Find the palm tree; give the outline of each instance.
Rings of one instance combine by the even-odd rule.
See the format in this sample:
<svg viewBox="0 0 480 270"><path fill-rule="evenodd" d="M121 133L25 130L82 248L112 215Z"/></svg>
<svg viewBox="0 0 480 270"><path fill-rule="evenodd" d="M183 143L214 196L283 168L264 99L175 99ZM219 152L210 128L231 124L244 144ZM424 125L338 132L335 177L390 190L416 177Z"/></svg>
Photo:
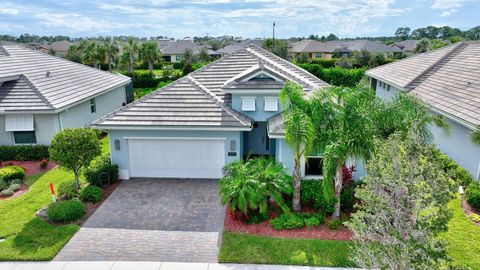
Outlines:
<svg viewBox="0 0 480 270"><path fill-rule="evenodd" d="M104 42L103 45L105 49L106 53L106 56L108 64L109 71L112 72L112 64L115 60L117 57L119 52L119 48L115 40L114 41L112 37L107 37Z"/></svg>
<svg viewBox="0 0 480 270"><path fill-rule="evenodd" d="M104 47L100 44L96 42L92 42L88 43L84 50L84 59L87 63L92 64L94 68L98 69L99 65L99 64L104 63L106 56L106 51Z"/></svg>
<svg viewBox="0 0 480 270"><path fill-rule="evenodd" d="M288 81L280 93L280 99L283 105L286 109L282 115L285 129L285 139L294 153L293 191L293 195L292 210L296 212L301 211L300 199L301 179L301 162L302 156L309 153L312 147L315 135L315 130L311 119L304 111L308 105L308 102L293 102L303 100L303 89L298 85ZM296 107L298 106L303 107L303 108Z"/></svg>
<svg viewBox="0 0 480 270"><path fill-rule="evenodd" d="M149 42L144 42L141 46L139 53L139 56L144 62L148 63L148 67L151 75L152 74L153 75L154 64L160 60L161 58L161 54L159 50L158 51L157 43L154 41L147 41Z"/></svg>
<svg viewBox="0 0 480 270"><path fill-rule="evenodd" d="M138 58L139 49L139 45L137 41L132 37L129 37L127 42L124 46L124 49L126 53L128 53L128 71L135 79L134 68Z"/></svg>

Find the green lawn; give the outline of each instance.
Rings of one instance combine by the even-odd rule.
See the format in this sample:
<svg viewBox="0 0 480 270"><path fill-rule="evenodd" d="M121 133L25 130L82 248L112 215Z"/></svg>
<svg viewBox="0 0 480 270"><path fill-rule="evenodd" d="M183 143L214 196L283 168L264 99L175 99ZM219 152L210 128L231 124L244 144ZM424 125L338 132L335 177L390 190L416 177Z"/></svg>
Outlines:
<svg viewBox="0 0 480 270"><path fill-rule="evenodd" d="M348 241L337 241L309 239L282 239L249 235L237 233L225 232L223 235L222 245L219 258L220 262L239 263L276 264L291 265L331 266L340 266L344 267L353 266L353 262L349 260L348 256L350 252Z"/></svg>
<svg viewBox="0 0 480 270"><path fill-rule="evenodd" d="M29 187L31 186L45 174L45 172L40 172L42 173L34 174L36 175L26 176L26 177L23 182L25 182L23 183Z"/></svg>
<svg viewBox="0 0 480 270"><path fill-rule="evenodd" d="M49 183L52 181L57 188L59 183L66 181L73 181L73 174L60 169L54 169L41 175L32 176L27 182L32 183L28 192L18 197L2 201L0 201L0 238L6 239L0 245L0 260L51 260L75 233L79 229L79 225L72 225L52 226L35 216L36 211L51 202L51 196L49 190ZM37 178L35 182L33 178Z"/></svg>
<svg viewBox="0 0 480 270"><path fill-rule="evenodd" d="M464 213L461 204L460 195L449 203L449 207L453 212L453 216L449 223L449 231L442 236L449 242L448 251L449 255L453 258L456 264L469 266L472 269L480 269L480 226L475 225Z"/></svg>

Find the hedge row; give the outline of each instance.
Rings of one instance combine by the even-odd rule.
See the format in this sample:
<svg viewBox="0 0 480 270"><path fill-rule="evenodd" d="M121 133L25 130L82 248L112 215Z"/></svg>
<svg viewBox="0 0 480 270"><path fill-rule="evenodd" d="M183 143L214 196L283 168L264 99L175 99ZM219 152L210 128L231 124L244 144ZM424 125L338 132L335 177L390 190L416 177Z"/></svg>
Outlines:
<svg viewBox="0 0 480 270"><path fill-rule="evenodd" d="M324 68L328 68L335 67L335 63L340 59L337 58L334 58L330 59L312 59L308 62L311 64L317 64L323 67Z"/></svg>
<svg viewBox="0 0 480 270"><path fill-rule="evenodd" d="M21 161L33 161L45 159L48 159L49 155L48 150L48 146L42 145L20 145L10 146L2 145L0 148L0 161L18 160Z"/></svg>
<svg viewBox="0 0 480 270"><path fill-rule="evenodd" d="M332 85L336 86L340 86L353 87L361 80L364 75L366 68L348 69L337 67L325 68L318 64L298 64L298 66L306 70L322 80Z"/></svg>

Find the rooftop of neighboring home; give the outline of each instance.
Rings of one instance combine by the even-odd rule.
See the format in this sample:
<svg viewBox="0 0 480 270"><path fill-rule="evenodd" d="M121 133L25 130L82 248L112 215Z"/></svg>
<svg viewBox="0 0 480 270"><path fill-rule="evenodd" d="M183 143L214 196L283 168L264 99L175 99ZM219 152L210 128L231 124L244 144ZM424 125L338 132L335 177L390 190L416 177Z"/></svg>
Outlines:
<svg viewBox="0 0 480 270"><path fill-rule="evenodd" d="M295 53L309 53L320 52L331 53L336 52L339 48L337 45L325 42L320 42L320 41L305 39L307 40L302 40L291 44L291 51Z"/></svg>
<svg viewBox="0 0 480 270"><path fill-rule="evenodd" d="M196 54L200 53L203 49L207 50L208 55L213 55L218 54L218 53L212 50L207 46L201 45L199 45L190 40L178 40L176 41L167 41L163 43L160 43L160 49L163 54L168 55L178 55L182 54L188 49L192 50L193 53ZM168 44L169 42L169 45L165 45Z"/></svg>
<svg viewBox="0 0 480 270"><path fill-rule="evenodd" d="M126 127L161 128L203 127L218 128L243 128L247 129L251 127L251 119L236 111L230 107L231 95L226 94L230 91L260 91L266 88L280 91L284 83L266 82L262 80L244 80L261 72L272 74L281 81L291 80L302 85L307 93L311 91L329 85L313 75L291 63L255 45L248 45L170 84L94 122L94 125L103 128L122 128Z"/></svg>
<svg viewBox="0 0 480 270"><path fill-rule="evenodd" d="M458 43L425 53L415 55L399 61L372 69L367 71L366 74L371 77L385 82L393 86L416 95L426 102L432 109L462 123L467 126L472 127L480 125L480 42L476 41L467 41Z"/></svg>
<svg viewBox="0 0 480 270"><path fill-rule="evenodd" d="M401 50L405 52L412 52L415 50L418 43L418 40L406 40L398 42L397 42L391 46L394 47L398 48Z"/></svg>
<svg viewBox="0 0 480 270"><path fill-rule="evenodd" d="M126 84L130 82L130 78L122 75L102 71L80 64L15 45L0 45L0 111L44 111L61 109L65 107Z"/></svg>
<svg viewBox="0 0 480 270"><path fill-rule="evenodd" d="M52 50L55 52L65 53L69 51L68 50L72 43L68 42L70 41L60 41L44 44L46 45L41 45L47 49Z"/></svg>
<svg viewBox="0 0 480 270"><path fill-rule="evenodd" d="M380 53L397 52L401 52L400 49L388 46L382 43L377 41L365 40L337 40L333 41L326 42L339 48L345 48L351 51L360 51L365 50L372 53Z"/></svg>
<svg viewBox="0 0 480 270"><path fill-rule="evenodd" d="M263 40L261 39L248 39L237 43L231 44L228 45L216 51L223 54L229 54L237 50L249 46L247 45L252 45L252 44L257 46L260 47L262 46Z"/></svg>

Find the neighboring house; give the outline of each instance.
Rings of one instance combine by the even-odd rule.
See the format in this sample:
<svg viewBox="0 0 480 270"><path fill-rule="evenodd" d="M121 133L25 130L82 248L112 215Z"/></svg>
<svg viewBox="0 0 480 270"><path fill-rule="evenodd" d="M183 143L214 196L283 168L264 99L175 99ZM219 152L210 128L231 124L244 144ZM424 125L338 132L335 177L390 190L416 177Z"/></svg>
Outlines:
<svg viewBox="0 0 480 270"><path fill-rule="evenodd" d="M279 94L287 79L296 82L303 86L306 94L329 85L308 72L254 45L248 45L138 100L95 121L92 126L109 132L112 162L119 166L120 178L125 179L135 177L184 178L222 178L222 167L226 164L249 156L269 156L283 163L291 173L294 163L292 152L284 137L283 123L281 117L282 107L279 101ZM302 161L302 175L320 177L321 173L321 156L317 155Z"/></svg>
<svg viewBox="0 0 480 270"><path fill-rule="evenodd" d="M126 104L133 95L129 77L105 72L26 48L14 45L2 45L0 49L0 145L33 144L49 144L52 137L63 128L88 127L96 119Z"/></svg>
<svg viewBox="0 0 480 270"><path fill-rule="evenodd" d="M163 55L163 58L168 62L180 62L183 60L183 56L186 50L189 49L195 54L199 54L202 50L206 50L209 55L213 57L217 57L221 55L220 54L210 49L206 46L196 44L192 41L188 40L178 40L170 43L168 46L164 46L166 42L160 43L158 44L161 46L163 45L164 47L160 49Z"/></svg>
<svg viewBox="0 0 480 270"><path fill-rule="evenodd" d="M302 40L297 42L292 43L290 51L296 55L301 54L305 54L310 59L317 59L321 58L326 59L331 59L336 52L340 56L346 54L348 55L351 51L346 48L336 46L338 45L325 42L321 42L314 40Z"/></svg>
<svg viewBox="0 0 480 270"><path fill-rule="evenodd" d="M67 41L57 41L59 42L48 43L40 47L42 48L38 49L43 52L48 53L52 52L55 54L53 55L64 57L66 56L71 45L71 43Z"/></svg>
<svg viewBox="0 0 480 270"><path fill-rule="evenodd" d="M397 93L401 91L407 92L417 96L427 104L433 113L444 115L452 129L449 135L437 127L431 127L435 142L439 149L470 172L474 178L480 179L480 147L471 143L471 134L480 124L480 42L461 42L429 52L420 54L389 64L369 70L365 73L371 78L372 85L376 90L376 94L386 100L390 99Z"/></svg>
<svg viewBox="0 0 480 270"><path fill-rule="evenodd" d="M244 48L250 45L255 45L259 47L262 47L263 41L262 39L249 39L236 43L230 44L216 51L219 53L223 56L227 55L242 48Z"/></svg>
<svg viewBox="0 0 480 270"><path fill-rule="evenodd" d="M418 40L404 40L406 41L396 42L396 43L392 45L392 47L400 49L404 54L408 56L413 55L417 46L418 42Z"/></svg>
<svg viewBox="0 0 480 270"><path fill-rule="evenodd" d="M377 41L365 40L337 40L335 41L329 41L326 43L336 46L338 50L341 50L347 52L349 51L351 53L346 53L347 56L351 56L354 51L360 51L365 50L371 53L381 53L387 55L394 53L398 53L402 51L397 48L391 47Z"/></svg>

